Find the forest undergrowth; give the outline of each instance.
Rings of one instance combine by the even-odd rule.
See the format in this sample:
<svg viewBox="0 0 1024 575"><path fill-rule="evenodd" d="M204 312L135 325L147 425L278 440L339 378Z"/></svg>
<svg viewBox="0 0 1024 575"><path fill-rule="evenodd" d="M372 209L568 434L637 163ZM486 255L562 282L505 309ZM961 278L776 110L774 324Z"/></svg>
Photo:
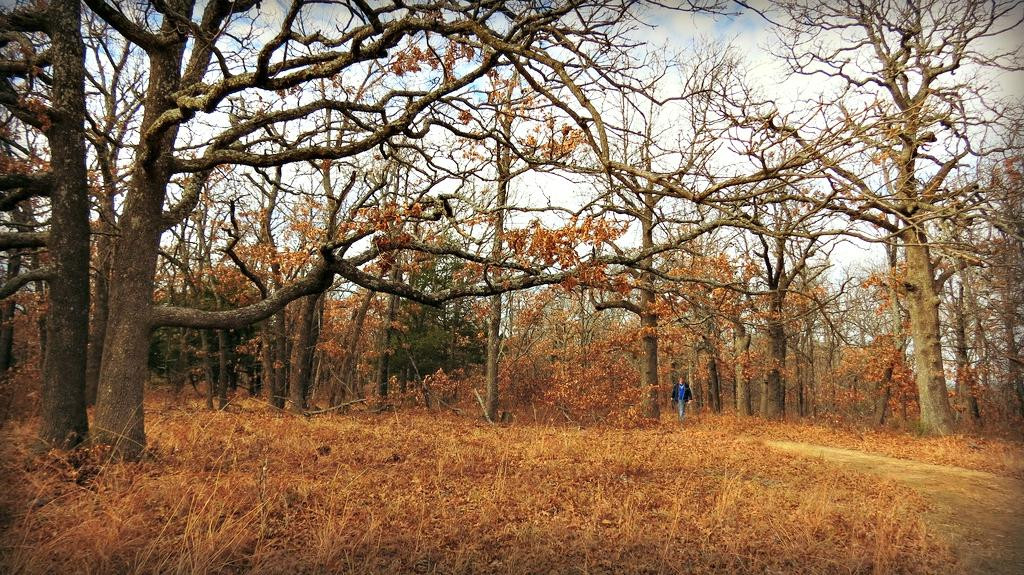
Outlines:
<svg viewBox="0 0 1024 575"><path fill-rule="evenodd" d="M1012 441L966 437L923 439L900 433L838 431L820 427L700 415L681 426L667 415L659 425L633 430L517 423L494 427L470 417L406 410L303 417L270 410L258 402L243 399L234 410L207 412L199 405L157 400L147 403L148 454L141 463L112 463L99 451L35 453L32 448L33 421L8 423L2 430L0 461L0 571L11 573L919 573L957 572L956 561L946 541L923 520L928 503L905 485L772 450L756 440L782 438L857 448L927 461L943 462L1021 477L1022 446Z"/></svg>

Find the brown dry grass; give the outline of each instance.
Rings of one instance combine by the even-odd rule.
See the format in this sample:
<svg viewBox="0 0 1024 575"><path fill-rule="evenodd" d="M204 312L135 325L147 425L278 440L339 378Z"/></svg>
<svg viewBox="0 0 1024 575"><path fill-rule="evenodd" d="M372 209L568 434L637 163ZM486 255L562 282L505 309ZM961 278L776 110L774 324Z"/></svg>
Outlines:
<svg viewBox="0 0 1024 575"><path fill-rule="evenodd" d="M151 402L147 415L152 457L138 464L108 464L99 455L31 454L29 425L5 428L0 456L0 571L15 573L723 573L931 573L956 571L946 544L922 522L923 501L912 489L891 482L782 454L725 430L724 420L705 418L682 430L670 421L649 430L580 429L533 426L490 427L467 418L408 412L303 418L270 412L256 403L242 402L242 413L206 413L197 404L184 407Z"/></svg>
<svg viewBox="0 0 1024 575"><path fill-rule="evenodd" d="M918 437L905 432L886 429L829 426L805 422L788 422L768 421L758 418L740 418L730 415L718 415L702 414L700 425L728 437L743 436L766 440L788 440L861 451L940 465L948 465L1024 479L1024 444L1018 441L972 434L957 434L940 437Z"/></svg>

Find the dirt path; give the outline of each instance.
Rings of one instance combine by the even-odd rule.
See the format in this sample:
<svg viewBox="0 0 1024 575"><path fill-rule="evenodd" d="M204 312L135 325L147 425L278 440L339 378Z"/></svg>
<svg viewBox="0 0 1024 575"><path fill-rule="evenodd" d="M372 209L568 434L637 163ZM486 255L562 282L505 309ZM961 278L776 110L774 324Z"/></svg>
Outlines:
<svg viewBox="0 0 1024 575"><path fill-rule="evenodd" d="M766 446L824 460L905 483L917 490L933 504L927 519L936 531L951 540L964 573L1017 575L1024 574L1024 481L957 467L922 463L856 451L788 441L765 441Z"/></svg>

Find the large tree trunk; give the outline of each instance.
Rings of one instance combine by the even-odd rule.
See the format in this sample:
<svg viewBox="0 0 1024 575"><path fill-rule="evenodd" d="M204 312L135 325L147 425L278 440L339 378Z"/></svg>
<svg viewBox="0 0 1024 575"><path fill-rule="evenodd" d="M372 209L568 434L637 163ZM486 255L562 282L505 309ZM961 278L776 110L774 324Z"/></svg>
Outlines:
<svg viewBox="0 0 1024 575"><path fill-rule="evenodd" d="M939 316L939 296L926 238L911 227L903 235L907 266L905 287L914 349L916 380L921 412L921 423L925 433L948 434L953 430L953 420L943 368Z"/></svg>
<svg viewBox="0 0 1024 575"><path fill-rule="evenodd" d="M314 324L317 313L317 305L320 295L310 295L301 299L296 319L296 331L292 348L289 390L292 410L298 413L303 413L306 409L310 386L313 354L316 344L314 337Z"/></svg>
<svg viewBox="0 0 1024 575"><path fill-rule="evenodd" d="M62 447L76 446L87 437L88 431L85 396L85 385L89 316L89 210L84 129L85 109L84 76L84 45L80 34L81 15L79 2L57 1L49 6L49 22L53 63L52 106L51 125L47 133L54 184L50 199L51 209L49 251L54 271L50 286L50 310L47 322L47 342L42 378L40 439L47 444Z"/></svg>
<svg viewBox="0 0 1024 575"><path fill-rule="evenodd" d="M761 399L761 416L768 418L780 418L784 416L785 410L785 380L783 374L786 358L786 337L785 326L780 319L782 314L782 297L773 293L770 310L773 317L768 324L767 331L770 353L770 366L762 388Z"/></svg>
<svg viewBox="0 0 1024 575"><path fill-rule="evenodd" d="M97 400L96 422L98 442L112 446L127 459L137 457L145 447L145 437L142 404L145 381L147 377L151 303L160 229L154 222L159 220L163 194L162 187L153 182L138 182L139 192L130 195L122 222L122 232L113 269L108 336L104 349Z"/></svg>
<svg viewBox="0 0 1024 575"><path fill-rule="evenodd" d="M736 408L739 415L748 416L752 415L749 384L750 383L745 374L745 368L748 361L751 338L743 323L735 323L734 348L735 359L734 370L736 386Z"/></svg>
<svg viewBox="0 0 1024 575"><path fill-rule="evenodd" d="M644 384L647 390L646 397L646 411L649 418L657 420L660 416L658 369L658 316L654 309L656 295L653 289L654 277L650 272L643 272L640 277L641 286L639 302L643 349L645 358L644 367ZM641 219L642 235L642 246L645 250L654 247L654 207L658 199L652 193L643 198L646 209Z"/></svg>
<svg viewBox="0 0 1024 575"><path fill-rule="evenodd" d="M97 399L95 439L100 443L112 446L117 454L129 459L138 457L145 447L143 396L147 377L153 291L160 236L163 231L162 210L173 157L171 153L177 132L176 125L139 145L119 227L121 234L117 244L111 274L109 317L101 367ZM174 106L170 96L177 91L184 44L182 40L150 53L149 82L140 132L145 134L162 114ZM171 36L177 24L170 18L164 20L162 31Z"/></svg>

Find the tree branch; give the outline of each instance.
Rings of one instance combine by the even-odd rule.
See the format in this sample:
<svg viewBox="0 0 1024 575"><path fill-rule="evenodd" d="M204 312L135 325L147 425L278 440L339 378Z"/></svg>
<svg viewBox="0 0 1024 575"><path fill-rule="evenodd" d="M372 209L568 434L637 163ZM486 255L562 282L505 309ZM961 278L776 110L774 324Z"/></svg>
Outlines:
<svg viewBox="0 0 1024 575"><path fill-rule="evenodd" d="M210 171L202 171L192 175L189 180L179 201L175 204L167 209L162 215L163 225L165 230L170 228L176 225L186 218L195 208L201 196L202 189L208 179Z"/></svg>
<svg viewBox="0 0 1024 575"><path fill-rule="evenodd" d="M322 263L316 269L305 276L276 291L268 297L256 303L229 310L211 311L175 306L156 306L151 315L151 327L181 327L215 329L235 329L247 326L273 315L290 302L301 297L322 292L329 288L335 275L328 269L326 263ZM329 252L321 251L325 256L329 257Z"/></svg>
<svg viewBox="0 0 1024 575"><path fill-rule="evenodd" d="M161 38L128 19L117 7L108 4L105 0L84 0L86 5L98 16L131 42L148 51L158 48L162 45Z"/></svg>
<svg viewBox="0 0 1024 575"><path fill-rule="evenodd" d="M23 6L6 13L0 13L0 29L12 30L25 33L44 32L48 31L48 25L47 10L44 8L38 8Z"/></svg>
<svg viewBox="0 0 1024 575"><path fill-rule="evenodd" d="M36 281L48 281L52 278L53 270L47 267L43 267L20 274L9 279L0 286L0 299L4 299L14 294L27 284Z"/></svg>
<svg viewBox="0 0 1024 575"><path fill-rule="evenodd" d="M610 309L623 309L631 312L637 315L641 315L644 311L636 304L624 299L619 300L601 301L591 301L596 311L602 311Z"/></svg>
<svg viewBox="0 0 1024 575"><path fill-rule="evenodd" d="M0 211L11 211L21 202L33 197L48 197L51 191L52 183L52 175L48 172L30 175L20 174L8 174L0 175L0 190L14 190L7 193L0 194Z"/></svg>
<svg viewBox="0 0 1024 575"><path fill-rule="evenodd" d="M258 289L263 299L268 297L269 291L265 283L251 271L249 267L245 264L237 254L234 249L240 240L241 236L237 219L235 212L236 206L234 200L230 204L230 209L229 213L232 229L227 231L231 239L227 246L223 250L229 257L243 275L251 281Z"/></svg>
<svg viewBox="0 0 1024 575"><path fill-rule="evenodd" d="M48 242L49 233L39 232L0 232L0 250L7 250L19 248L28 248L45 247Z"/></svg>

